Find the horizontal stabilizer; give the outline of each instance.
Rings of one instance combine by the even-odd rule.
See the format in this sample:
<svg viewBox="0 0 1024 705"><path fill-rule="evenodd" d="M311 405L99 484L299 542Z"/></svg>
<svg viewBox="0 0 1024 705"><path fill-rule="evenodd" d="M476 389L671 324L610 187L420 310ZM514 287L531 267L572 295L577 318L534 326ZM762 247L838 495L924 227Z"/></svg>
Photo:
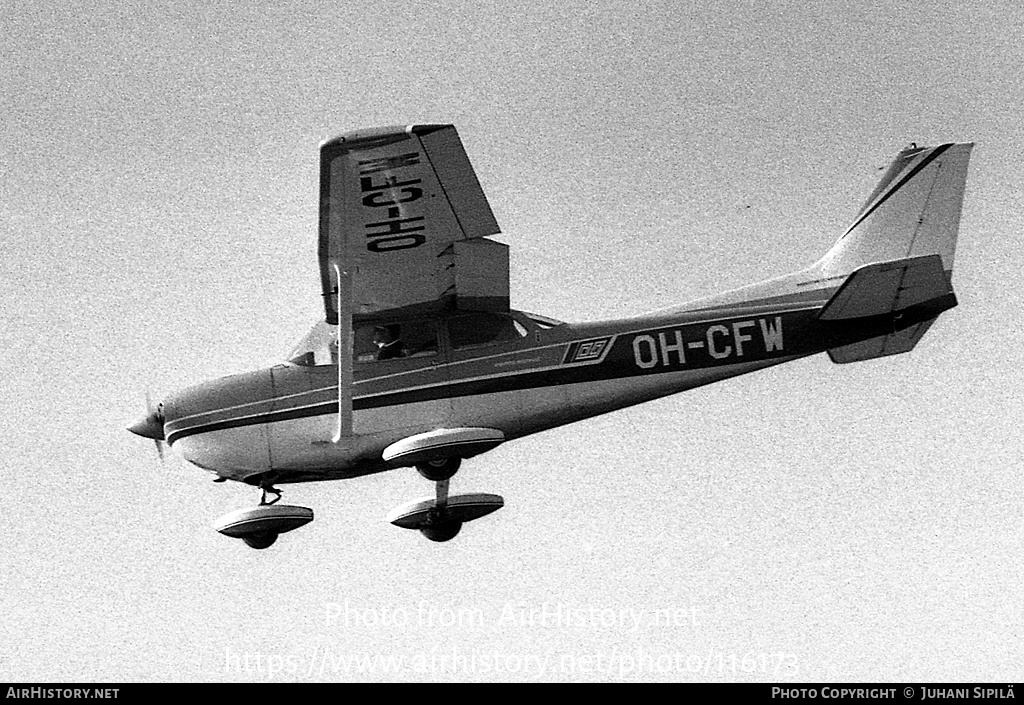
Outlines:
<svg viewBox="0 0 1024 705"><path fill-rule="evenodd" d="M828 354L834 363L841 364L865 360L908 352L912 350L937 317L914 325L900 331L828 350Z"/></svg>
<svg viewBox="0 0 1024 705"><path fill-rule="evenodd" d="M819 320L831 321L889 314L950 294L952 289L940 255L934 254L925 256L868 265L860 268L851 274L819 314Z"/></svg>

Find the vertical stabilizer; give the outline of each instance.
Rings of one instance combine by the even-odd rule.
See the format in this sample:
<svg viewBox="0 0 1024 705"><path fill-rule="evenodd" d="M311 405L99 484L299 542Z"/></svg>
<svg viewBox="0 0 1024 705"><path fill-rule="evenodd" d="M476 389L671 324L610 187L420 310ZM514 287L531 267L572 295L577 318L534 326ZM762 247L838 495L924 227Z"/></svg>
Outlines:
<svg viewBox="0 0 1024 705"><path fill-rule="evenodd" d="M937 254L942 258L944 272L952 272L956 239L962 208L968 163L973 143L951 143L934 147L919 148L913 145L899 153L844 235L817 265L823 278L845 276L865 265Z"/></svg>

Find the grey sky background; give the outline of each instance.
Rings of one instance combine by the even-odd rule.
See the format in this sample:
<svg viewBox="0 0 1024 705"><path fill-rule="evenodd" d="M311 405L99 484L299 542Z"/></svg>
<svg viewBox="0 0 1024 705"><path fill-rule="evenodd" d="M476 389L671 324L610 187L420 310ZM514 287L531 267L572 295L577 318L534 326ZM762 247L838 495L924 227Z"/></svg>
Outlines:
<svg viewBox="0 0 1024 705"><path fill-rule="evenodd" d="M1014 680L1021 675L1024 599L1020 278L1022 99L1020 3L775 2L618 2L568 0L558 3L377 2L373 3L61 2L8 3L3 11L0 317L4 332L0 608L0 678L25 681L168 680ZM416 122L455 122L512 251L512 306L575 322L641 313L791 271L815 261L843 231L893 155L908 142L975 141L953 281L960 301L909 355L837 367L822 355L518 441L465 464L452 490L499 492L507 507L443 545L385 524L388 509L432 491L412 469L338 483L285 486L285 501L313 507L318 520L259 553L212 531L214 518L257 499L252 488L219 484L172 453L162 466L151 444L123 430L144 408L144 396L274 362L322 315L316 259L317 144L353 128ZM344 657L404 658L401 672L361 671Z"/></svg>

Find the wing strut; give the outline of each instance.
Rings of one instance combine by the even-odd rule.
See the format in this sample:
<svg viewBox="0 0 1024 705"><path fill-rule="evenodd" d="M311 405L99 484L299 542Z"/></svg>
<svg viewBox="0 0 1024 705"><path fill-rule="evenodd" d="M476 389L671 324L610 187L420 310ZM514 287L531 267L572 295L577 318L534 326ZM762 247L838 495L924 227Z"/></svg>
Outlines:
<svg viewBox="0 0 1024 705"><path fill-rule="evenodd" d="M333 442L337 444L352 437L353 337L352 314L352 278L350 272L343 271L335 260L333 266L336 275L337 287L338 335L338 422Z"/></svg>

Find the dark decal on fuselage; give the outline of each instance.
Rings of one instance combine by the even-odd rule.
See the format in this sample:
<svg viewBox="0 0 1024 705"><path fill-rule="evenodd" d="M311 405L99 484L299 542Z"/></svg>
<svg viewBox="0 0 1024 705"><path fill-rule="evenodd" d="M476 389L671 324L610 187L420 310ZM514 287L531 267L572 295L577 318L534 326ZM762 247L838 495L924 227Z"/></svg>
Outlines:
<svg viewBox="0 0 1024 705"><path fill-rule="evenodd" d="M366 223L364 227L368 239L367 250L377 253L407 249L420 246L427 240L422 231L426 230L424 216L403 217L404 205L417 201L423 197L423 189L418 186L423 180L418 178L401 181L398 176L388 175L378 180L372 175L384 171L391 171L420 164L419 153L413 152L392 157L360 161L360 190L363 194L362 203L364 207L374 209L386 209L386 220Z"/></svg>

